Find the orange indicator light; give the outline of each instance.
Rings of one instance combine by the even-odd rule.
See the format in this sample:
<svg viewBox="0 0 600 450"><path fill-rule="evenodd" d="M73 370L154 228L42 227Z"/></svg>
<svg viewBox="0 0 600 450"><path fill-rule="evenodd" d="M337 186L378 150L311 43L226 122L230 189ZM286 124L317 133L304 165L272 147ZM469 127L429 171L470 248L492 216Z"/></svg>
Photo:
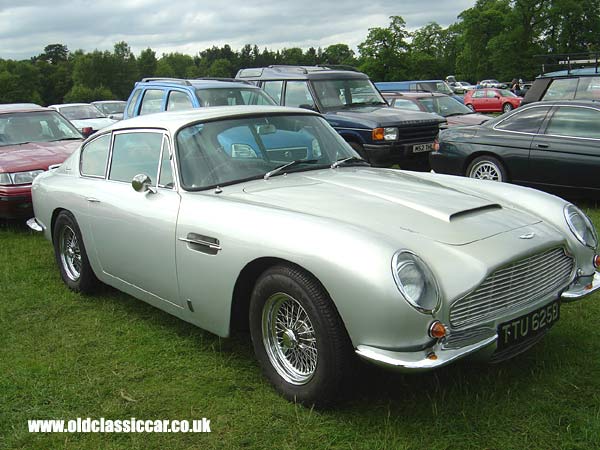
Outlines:
<svg viewBox="0 0 600 450"><path fill-rule="evenodd" d="M434 321L431 325L429 329L429 335L433 338L440 339L446 336L447 332L447 331L444 325L439 321Z"/></svg>

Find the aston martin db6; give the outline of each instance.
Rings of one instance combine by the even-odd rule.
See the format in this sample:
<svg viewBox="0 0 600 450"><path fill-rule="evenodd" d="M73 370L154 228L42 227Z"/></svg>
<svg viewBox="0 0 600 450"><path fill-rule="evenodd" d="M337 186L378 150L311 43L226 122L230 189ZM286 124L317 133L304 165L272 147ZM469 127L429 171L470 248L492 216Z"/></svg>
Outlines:
<svg viewBox="0 0 600 450"><path fill-rule="evenodd" d="M337 399L357 357L394 370L416 372L436 369L466 357L492 361L505 360L533 346L558 320L564 302L581 298L599 288L596 232L588 217L575 206L559 198L525 187L457 177L370 167L316 111L271 106L235 106L148 115L117 123L87 139L60 167L37 176L32 186L35 216L28 224L42 232L53 244L62 279L73 290L89 294L103 282L224 338L237 328L249 328L256 357L267 378L286 398L319 406Z"/></svg>

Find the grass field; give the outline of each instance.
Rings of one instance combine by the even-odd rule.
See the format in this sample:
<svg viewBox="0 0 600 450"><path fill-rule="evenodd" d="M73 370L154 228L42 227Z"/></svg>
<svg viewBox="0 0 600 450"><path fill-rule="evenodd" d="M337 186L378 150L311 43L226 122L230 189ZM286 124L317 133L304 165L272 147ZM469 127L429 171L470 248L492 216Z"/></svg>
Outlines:
<svg viewBox="0 0 600 450"><path fill-rule="evenodd" d="M522 355L501 365L478 365L463 362L427 375L403 376L368 367L356 379L353 395L335 410L317 412L284 401L264 380L254 359L248 335L241 334L224 341L130 297L111 290L93 298L70 293L61 282L49 242L17 225L0 224L0 448L15 449L182 449L187 448L346 449L600 449L600 325L600 294L575 304L563 305L560 321L539 345ZM205 417L211 420L211 434L29 434L26 419L79 418L195 419ZM600 210L594 205L582 205L600 229Z"/></svg>

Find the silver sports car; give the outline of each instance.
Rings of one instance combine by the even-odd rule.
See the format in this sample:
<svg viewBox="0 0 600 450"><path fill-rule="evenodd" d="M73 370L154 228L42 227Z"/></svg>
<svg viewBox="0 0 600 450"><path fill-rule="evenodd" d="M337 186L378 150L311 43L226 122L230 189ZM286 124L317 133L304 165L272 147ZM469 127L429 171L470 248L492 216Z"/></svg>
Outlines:
<svg viewBox="0 0 600 450"><path fill-rule="evenodd" d="M507 359L534 345L559 318L561 303L583 297L599 288L597 236L591 221L579 209L557 197L519 186L456 177L369 167L317 113L293 108L248 106L214 108L143 116L118 123L96 134L58 168L38 176L33 183L34 218L28 223L52 241L62 278L70 288L87 294L103 282L222 337L236 328L249 327L256 356L266 376L285 397L307 404L323 405L335 400L357 357L386 367L409 372L434 369L466 357L497 361Z"/></svg>

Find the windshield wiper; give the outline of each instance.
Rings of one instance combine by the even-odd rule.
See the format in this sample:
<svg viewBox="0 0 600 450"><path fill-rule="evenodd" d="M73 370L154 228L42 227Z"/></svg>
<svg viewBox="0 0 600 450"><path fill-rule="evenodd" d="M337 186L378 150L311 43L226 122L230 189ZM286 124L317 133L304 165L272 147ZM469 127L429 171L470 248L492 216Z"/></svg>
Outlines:
<svg viewBox="0 0 600 450"><path fill-rule="evenodd" d="M338 160L331 164L330 168L333 169L337 168L341 165L353 162L356 163L356 162L365 164L370 165L367 161L359 157L353 156L349 157L346 157Z"/></svg>
<svg viewBox="0 0 600 450"><path fill-rule="evenodd" d="M296 165L298 165L302 163L309 163L307 164L315 163L319 161L318 159L311 159L307 160L294 160L285 164L282 165L266 173L263 177L264 180L267 180L272 176L278 173L287 168L290 168Z"/></svg>

